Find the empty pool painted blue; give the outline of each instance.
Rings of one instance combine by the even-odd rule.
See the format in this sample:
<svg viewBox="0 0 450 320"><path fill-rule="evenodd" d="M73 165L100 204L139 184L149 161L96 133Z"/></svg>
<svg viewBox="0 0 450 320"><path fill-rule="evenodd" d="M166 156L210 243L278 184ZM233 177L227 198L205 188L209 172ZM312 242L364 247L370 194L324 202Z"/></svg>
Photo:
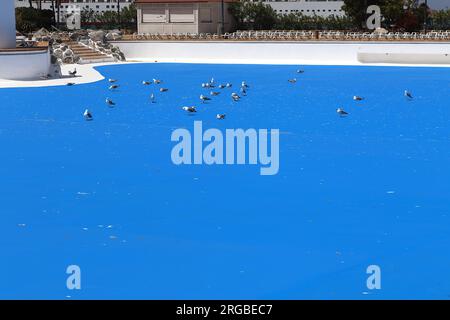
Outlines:
<svg viewBox="0 0 450 320"><path fill-rule="evenodd" d="M0 253L0 298L112 298L189 299L194 298L297 299L450 298L450 74L448 69L430 68L306 66L304 74L297 74L294 66L164 64L132 64L101 67L97 69L108 78L118 79L119 89L111 93L107 80L86 85L0 90ZM202 121L203 129L280 129L280 165L278 175L261 176L259 165L173 165L171 133L178 128L193 130L194 121ZM216 89L222 93L202 105L198 95L211 91L200 86L212 77L219 83L233 83L232 89ZM68 290L66 269L71 264L81 268L81 290ZM372 265L381 267L381 290L369 290L366 269ZM244 79L250 86L247 96L235 103L230 97ZM94 121L85 121L82 114L87 107L93 113ZM163 84L144 86L142 80L163 79ZM190 115L180 107L197 105L196 115ZM350 115L342 118L335 112L342 106ZM410 90L415 98L409 101L403 96L404 90ZM105 98L113 99L117 107L108 108ZM227 114L224 120L215 119L218 113ZM354 94L364 97L363 101L353 101ZM156 103L150 103L150 93L155 93ZM293 78L299 79L295 85L287 81ZM169 88L167 92L158 92L159 87Z"/></svg>

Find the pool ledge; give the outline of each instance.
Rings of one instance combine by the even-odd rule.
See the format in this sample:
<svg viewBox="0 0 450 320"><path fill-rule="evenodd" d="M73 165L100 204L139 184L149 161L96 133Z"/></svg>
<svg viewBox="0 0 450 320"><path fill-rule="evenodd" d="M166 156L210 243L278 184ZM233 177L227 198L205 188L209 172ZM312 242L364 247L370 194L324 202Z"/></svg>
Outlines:
<svg viewBox="0 0 450 320"><path fill-rule="evenodd" d="M69 65L65 65L61 66L61 77L57 78L50 79L44 80L40 79L32 80L12 80L0 79L0 88L9 88L32 87L38 87L61 86L67 85L68 83L81 84L85 84L100 81L104 79L103 75L94 68L100 66L112 64L121 64L119 63L111 62L109 63L88 64L84 65L75 64ZM77 71L77 75L73 77L69 75L69 71L73 71L75 67Z"/></svg>

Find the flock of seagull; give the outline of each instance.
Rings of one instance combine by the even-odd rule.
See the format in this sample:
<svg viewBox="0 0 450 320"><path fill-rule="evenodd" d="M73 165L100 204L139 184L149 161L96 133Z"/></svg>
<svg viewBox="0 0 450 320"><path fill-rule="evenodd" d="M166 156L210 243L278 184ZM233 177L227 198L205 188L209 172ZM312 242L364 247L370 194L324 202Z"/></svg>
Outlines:
<svg viewBox="0 0 450 320"><path fill-rule="evenodd" d="M216 85L214 78L211 78L208 82L202 83L201 87L205 89L211 89L209 96L202 93L199 97L202 104L213 99L211 97L217 96L222 93L219 91L214 91L215 88L223 89L232 88L233 84L229 83ZM247 96L247 90L251 87L243 80L239 89L239 94L235 92L231 92L231 99L236 102L240 100L242 96ZM151 81L143 80L141 85L148 86L152 84L158 85L162 84L162 80L154 79ZM119 88L119 86L116 79L108 79L109 84L110 82L109 90L113 91ZM188 113L197 113L197 106L184 106L180 108ZM83 115L85 120L90 121L94 119L93 115L89 109L86 109ZM336 109L337 114L342 117L349 115L350 114L341 107ZM112 107L116 105L114 101L109 98L106 98L105 102L107 106ZM414 95L406 89L404 93L405 98L412 100ZM156 96L152 93L149 98L151 103L156 103ZM216 117L219 121L225 119L226 115L224 114L217 114ZM354 96L353 101L361 101L365 99L360 96ZM293 78L288 80L289 83L293 84L297 83L297 78ZM160 87L159 92L168 92L168 88ZM72 76L75 76L77 72L75 68L75 70L68 73ZM296 72L300 74L304 73L304 70L300 69ZM74 83L69 83L66 85L74 85Z"/></svg>
<svg viewBox="0 0 450 320"><path fill-rule="evenodd" d="M199 96L201 103L205 103L208 101L212 100L211 96L217 96L222 92L218 91L213 91L212 89L216 88L216 85L214 78L205 83L202 83L202 88L211 89L210 96L203 94ZM246 96L248 90L250 86L244 81L242 81L239 91L240 95L238 93L234 92L231 93L231 99L236 102L240 100L242 96ZM117 79L107 79L110 85L108 89L112 92L120 87L117 83ZM153 79L151 82L146 80L142 81L142 85L147 86L153 84L157 85L162 84L162 80L157 79ZM84 119L87 121L92 121L94 118L92 112L88 109L86 109L83 114ZM188 113L197 113L197 106L184 106L180 108ZM114 107L116 104L111 98L106 98L105 102L107 106ZM232 88L232 84L229 83L217 85L218 89ZM156 96L152 93L149 98L151 103L156 103ZM224 114L217 114L216 117L219 121L225 119L226 115ZM162 87L158 89L161 92L166 92L170 89ZM68 74L75 76L76 74L76 69ZM66 85L74 85L74 83L69 83Z"/></svg>

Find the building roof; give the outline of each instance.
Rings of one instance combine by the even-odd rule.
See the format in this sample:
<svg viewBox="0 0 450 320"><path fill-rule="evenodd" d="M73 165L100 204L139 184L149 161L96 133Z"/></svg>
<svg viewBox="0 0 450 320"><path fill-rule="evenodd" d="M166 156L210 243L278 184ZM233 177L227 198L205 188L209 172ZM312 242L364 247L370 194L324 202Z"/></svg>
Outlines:
<svg viewBox="0 0 450 320"><path fill-rule="evenodd" d="M223 0L135 0L135 3L138 4L142 4L161 3L198 3L213 2L215 3L220 2ZM224 2L228 2L227 3L231 2L235 2L238 0L224 0Z"/></svg>

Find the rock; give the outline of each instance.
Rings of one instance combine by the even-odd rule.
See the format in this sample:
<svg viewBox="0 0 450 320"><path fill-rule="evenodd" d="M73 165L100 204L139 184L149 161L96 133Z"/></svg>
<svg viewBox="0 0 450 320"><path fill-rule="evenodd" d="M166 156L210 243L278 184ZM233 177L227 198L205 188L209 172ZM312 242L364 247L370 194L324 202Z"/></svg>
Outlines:
<svg viewBox="0 0 450 320"><path fill-rule="evenodd" d="M62 60L64 64L73 64L74 62L73 56L66 56L68 57L64 57L63 60Z"/></svg>
<svg viewBox="0 0 450 320"><path fill-rule="evenodd" d="M61 59L63 58L63 50L59 48L55 50L54 49L53 54L56 58Z"/></svg>
<svg viewBox="0 0 450 320"><path fill-rule="evenodd" d="M122 35L118 33L114 32L111 32L107 33L105 37L107 41L111 41L118 40L122 39Z"/></svg>
<svg viewBox="0 0 450 320"><path fill-rule="evenodd" d="M117 53L113 53L112 56L116 61L121 61L121 56Z"/></svg>
<svg viewBox="0 0 450 320"><path fill-rule="evenodd" d="M48 36L49 35L49 31L44 28L41 28L32 35L36 38L40 38L44 36Z"/></svg>
<svg viewBox="0 0 450 320"><path fill-rule="evenodd" d="M89 36L91 40L96 41L104 42L105 36L105 32L101 30L97 31L93 31L89 33Z"/></svg>
<svg viewBox="0 0 450 320"><path fill-rule="evenodd" d="M74 52L70 49L68 49L64 51L63 56L64 57L70 57L68 56L72 57L74 56Z"/></svg>

